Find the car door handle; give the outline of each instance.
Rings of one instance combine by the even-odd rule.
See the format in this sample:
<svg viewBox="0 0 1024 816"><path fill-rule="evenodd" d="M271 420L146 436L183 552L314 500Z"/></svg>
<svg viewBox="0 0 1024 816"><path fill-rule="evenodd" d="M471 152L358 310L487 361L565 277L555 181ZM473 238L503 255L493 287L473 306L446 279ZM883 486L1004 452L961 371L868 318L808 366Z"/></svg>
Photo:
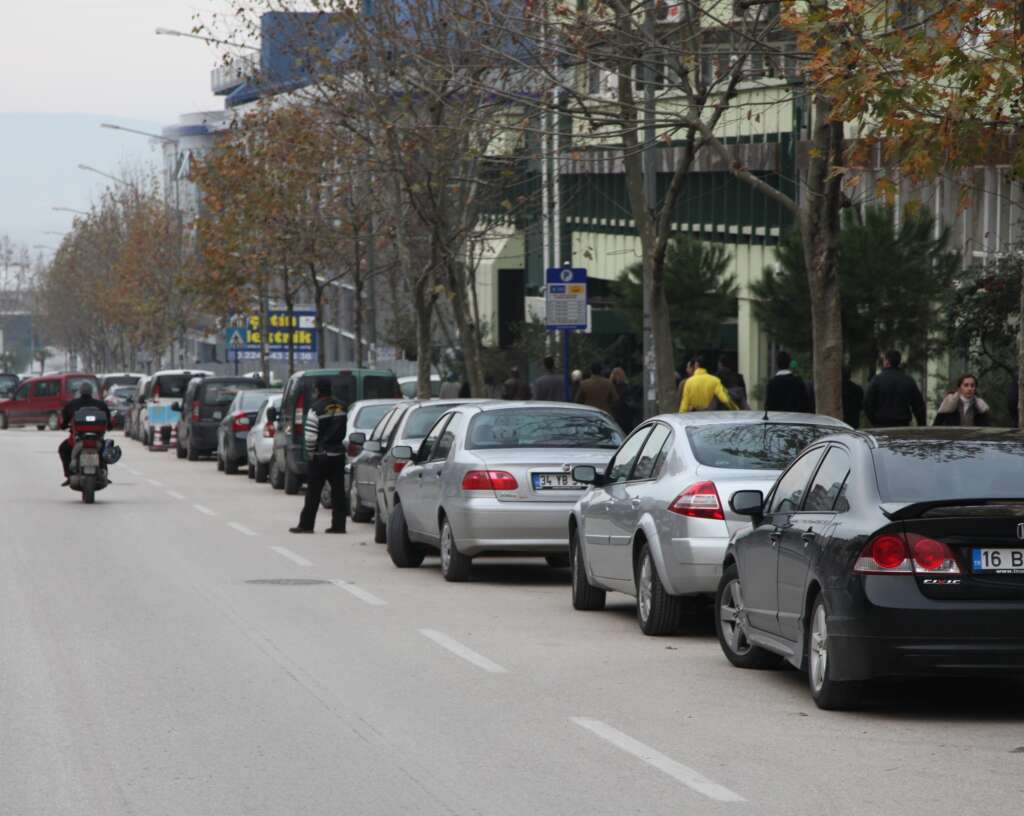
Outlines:
<svg viewBox="0 0 1024 816"><path fill-rule="evenodd" d="M814 540L815 534L813 530L808 530L801 534L802 543L805 548Z"/></svg>
<svg viewBox="0 0 1024 816"><path fill-rule="evenodd" d="M635 509L634 510L639 508L640 504L641 503L639 499L634 499L630 502L632 509Z"/></svg>
<svg viewBox="0 0 1024 816"><path fill-rule="evenodd" d="M435 472L435 477L439 479L443 476L443 471L439 470Z"/></svg>
<svg viewBox="0 0 1024 816"><path fill-rule="evenodd" d="M780 533L771 533L768 538L769 538L770 546L774 549L778 544L780 537Z"/></svg>

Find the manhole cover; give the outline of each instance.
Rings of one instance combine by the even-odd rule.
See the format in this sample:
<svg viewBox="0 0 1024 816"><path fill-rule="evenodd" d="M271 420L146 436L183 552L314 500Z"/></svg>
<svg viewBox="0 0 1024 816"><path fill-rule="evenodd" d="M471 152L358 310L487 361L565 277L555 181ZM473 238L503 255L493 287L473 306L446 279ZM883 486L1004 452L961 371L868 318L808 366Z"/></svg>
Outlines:
<svg viewBox="0 0 1024 816"><path fill-rule="evenodd" d="M284 578L280 579L256 579L248 580L244 583L250 584L269 585L292 586L323 585L332 583L331 581L319 579L291 578Z"/></svg>

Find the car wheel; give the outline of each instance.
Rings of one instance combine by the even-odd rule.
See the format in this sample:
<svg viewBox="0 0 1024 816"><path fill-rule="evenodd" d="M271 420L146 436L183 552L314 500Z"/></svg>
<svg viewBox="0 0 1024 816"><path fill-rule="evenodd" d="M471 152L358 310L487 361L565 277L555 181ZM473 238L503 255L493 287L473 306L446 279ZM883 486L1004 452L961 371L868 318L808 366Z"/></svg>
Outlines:
<svg viewBox="0 0 1024 816"><path fill-rule="evenodd" d="M190 439L187 445L187 461L193 462L198 461L199 457L198 451L195 450Z"/></svg>
<svg viewBox="0 0 1024 816"><path fill-rule="evenodd" d="M387 529L383 514L378 503L374 517L374 542L380 544L386 543Z"/></svg>
<svg viewBox="0 0 1024 816"><path fill-rule="evenodd" d="M187 452L177 441L175 446L176 450L176 455L178 459L183 459L187 457Z"/></svg>
<svg viewBox="0 0 1024 816"><path fill-rule="evenodd" d="M551 555L544 557L548 565L554 568L566 568L570 567L570 559L568 555Z"/></svg>
<svg viewBox="0 0 1024 816"><path fill-rule="evenodd" d="M48 417L46 426L48 430L55 431L59 429L60 425L60 418L56 412L52 412Z"/></svg>
<svg viewBox="0 0 1024 816"><path fill-rule="evenodd" d="M0 411L0 430L7 430L9 426L9 422L6 414Z"/></svg>
<svg viewBox="0 0 1024 816"><path fill-rule="evenodd" d="M259 483L265 483L268 479L268 465L257 462L254 467L254 480Z"/></svg>
<svg viewBox="0 0 1024 816"><path fill-rule="evenodd" d="M221 456L219 447L215 455L216 458L217 468L218 471L225 471L225 461Z"/></svg>
<svg viewBox="0 0 1024 816"><path fill-rule="evenodd" d="M369 522L373 516L372 511L368 508L362 506L358 498L358 492L354 483L350 488L349 497L349 506L350 516L353 522L365 523Z"/></svg>
<svg viewBox="0 0 1024 816"><path fill-rule="evenodd" d="M819 595L816 599L808 622L807 649L807 674L812 697L819 708L827 710L839 710L856 708L860 701L862 690L862 682L837 682L831 679L833 663L830 658L832 644L829 639L829 617L823 597Z"/></svg>
<svg viewBox="0 0 1024 816"><path fill-rule="evenodd" d="M387 525L387 547L390 558L396 567L405 568L417 567L421 565L425 556L424 550L410 539L401 504L396 504L393 509Z"/></svg>
<svg viewBox="0 0 1024 816"><path fill-rule="evenodd" d="M445 519L442 526L440 554L441 558L441 572L446 581L453 582L462 582L468 580L473 560L459 551L456 545L453 532L449 521Z"/></svg>
<svg viewBox="0 0 1024 816"><path fill-rule="evenodd" d="M672 634L679 628L682 615L682 603L679 598L668 593L661 580L648 543L646 541L641 550L636 579L638 622L643 633L650 636L660 636Z"/></svg>
<svg viewBox="0 0 1024 816"><path fill-rule="evenodd" d="M274 490L281 490L284 486L284 478L280 468L276 460L275 456L271 461L270 465L269 476L270 484Z"/></svg>
<svg viewBox="0 0 1024 816"><path fill-rule="evenodd" d="M572 602L574 609L582 611L596 611L604 609L606 601L606 591L592 585L587 578L583 554L579 545L578 531L574 528L570 535L570 550L569 557L572 574Z"/></svg>
<svg viewBox="0 0 1024 816"><path fill-rule="evenodd" d="M748 622L742 595L742 587L736 565L732 564L724 570L716 596L716 632L722 649L726 657L735 667L751 669L766 669L778 667L782 661L781 657L769 651L754 645L748 640Z"/></svg>
<svg viewBox="0 0 1024 816"><path fill-rule="evenodd" d="M42 431L46 430L46 425L36 425L36 427L38 431Z"/></svg>
<svg viewBox="0 0 1024 816"><path fill-rule="evenodd" d="M294 495L298 494L301 485L301 481L298 475L294 473L285 465L284 469L283 484L285 493L289 495Z"/></svg>
<svg viewBox="0 0 1024 816"><path fill-rule="evenodd" d="M226 454L223 459L225 473L229 475L234 475L238 473L239 469L239 465L237 461Z"/></svg>

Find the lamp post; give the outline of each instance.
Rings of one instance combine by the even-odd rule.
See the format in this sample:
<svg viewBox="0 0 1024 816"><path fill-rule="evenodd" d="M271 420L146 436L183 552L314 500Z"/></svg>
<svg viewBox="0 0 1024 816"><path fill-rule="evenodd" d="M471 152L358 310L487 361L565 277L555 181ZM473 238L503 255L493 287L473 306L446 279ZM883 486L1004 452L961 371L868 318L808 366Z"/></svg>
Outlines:
<svg viewBox="0 0 1024 816"><path fill-rule="evenodd" d="M109 179L118 184L128 187L132 186L129 182L100 170L99 169L89 165L81 163L77 165L78 169L85 171L92 172Z"/></svg>
<svg viewBox="0 0 1024 816"><path fill-rule="evenodd" d="M58 206L52 206L51 209L58 212L67 212L84 216L88 217L92 213L82 210L68 207Z"/></svg>
<svg viewBox="0 0 1024 816"><path fill-rule="evenodd" d="M221 45L237 48L256 51L260 51L259 47L247 44L218 39L197 34L163 27L157 27L154 33L159 36L170 36L194 39L210 44Z"/></svg>

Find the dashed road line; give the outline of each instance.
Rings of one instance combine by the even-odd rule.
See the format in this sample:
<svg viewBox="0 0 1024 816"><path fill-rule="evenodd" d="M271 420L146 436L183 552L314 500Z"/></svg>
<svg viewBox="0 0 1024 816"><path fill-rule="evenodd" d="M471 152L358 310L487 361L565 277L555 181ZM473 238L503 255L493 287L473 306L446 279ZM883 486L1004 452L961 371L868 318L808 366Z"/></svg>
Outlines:
<svg viewBox="0 0 1024 816"><path fill-rule="evenodd" d="M140 477L142 475L139 471L132 468L126 466L125 469L128 473L136 477Z"/></svg>
<svg viewBox="0 0 1024 816"><path fill-rule="evenodd" d="M335 585L368 604L372 606L380 606L387 605L386 601L372 593L350 582L338 579L332 581Z"/></svg>
<svg viewBox="0 0 1024 816"><path fill-rule="evenodd" d="M458 641L439 631L431 629L418 629L421 634L457 656L489 673L507 673L507 669L471 649Z"/></svg>
<svg viewBox="0 0 1024 816"><path fill-rule="evenodd" d="M200 504L192 504L193 508L199 512L205 515L212 516L217 516L216 512L205 506Z"/></svg>
<svg viewBox="0 0 1024 816"><path fill-rule="evenodd" d="M164 486L163 483L153 479L147 479L146 481L151 485L157 488L161 488Z"/></svg>
<svg viewBox="0 0 1024 816"><path fill-rule="evenodd" d="M595 734L618 748L675 779L692 790L716 801L729 803L746 802L744 798L732 791L710 780L697 771L678 762L616 729L600 720L580 717L572 717L571 722Z"/></svg>
<svg viewBox="0 0 1024 816"><path fill-rule="evenodd" d="M312 566L312 562L300 555L282 546L273 546L269 549L303 567Z"/></svg>
<svg viewBox="0 0 1024 816"><path fill-rule="evenodd" d="M257 536L257 533L245 526L237 522L232 521L227 523L227 526L246 536Z"/></svg>
<svg viewBox="0 0 1024 816"><path fill-rule="evenodd" d="M184 500L186 496L173 490L167 490L166 493L171 498L179 500Z"/></svg>

